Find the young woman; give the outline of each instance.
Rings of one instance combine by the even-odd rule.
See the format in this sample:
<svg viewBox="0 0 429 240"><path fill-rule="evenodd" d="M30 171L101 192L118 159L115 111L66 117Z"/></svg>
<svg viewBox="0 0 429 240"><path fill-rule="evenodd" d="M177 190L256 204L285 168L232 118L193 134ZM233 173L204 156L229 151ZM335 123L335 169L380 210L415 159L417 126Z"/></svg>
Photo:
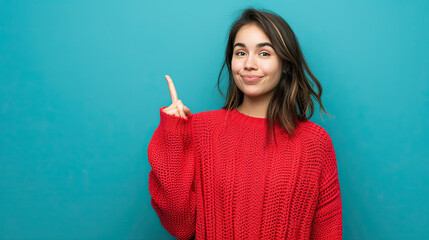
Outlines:
<svg viewBox="0 0 429 240"><path fill-rule="evenodd" d="M229 76L229 84L225 105L222 109L194 114L179 100L171 78L166 76L172 100L172 105L160 109L161 120L149 144L148 157L152 170L149 175L149 191L152 197L151 203L166 230L175 237L183 239L342 239L342 213L340 189L335 152L329 135L323 128L308 120L314 112L313 95L324 111L321 99L322 87L307 66L294 33L286 22L279 16L270 12L247 8L231 28L225 54L225 62L219 75L219 81L226 65ZM315 84L318 90L312 89Z"/></svg>

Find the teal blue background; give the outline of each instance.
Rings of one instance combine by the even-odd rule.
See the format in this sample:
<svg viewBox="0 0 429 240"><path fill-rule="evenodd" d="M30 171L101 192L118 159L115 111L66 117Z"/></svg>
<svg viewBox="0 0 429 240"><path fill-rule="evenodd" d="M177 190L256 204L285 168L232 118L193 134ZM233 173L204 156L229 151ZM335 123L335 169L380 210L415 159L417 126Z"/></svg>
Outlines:
<svg viewBox="0 0 429 240"><path fill-rule="evenodd" d="M170 104L169 92L163 76L168 73L173 78L180 98L194 112L219 109L224 101L215 88L218 72L221 66L229 26L244 7L250 6L272 10L284 17L295 31L310 67L323 85L323 101L332 116L315 114L311 120L323 126L331 135L337 156L343 206L344 239L425 239L429 234L429 154L427 146L429 142L429 70L429 1L284 1L141 1L42 1L0 1L0 239L173 239L162 227L150 203L148 188L149 165L146 152L149 141L159 122L159 108Z"/></svg>

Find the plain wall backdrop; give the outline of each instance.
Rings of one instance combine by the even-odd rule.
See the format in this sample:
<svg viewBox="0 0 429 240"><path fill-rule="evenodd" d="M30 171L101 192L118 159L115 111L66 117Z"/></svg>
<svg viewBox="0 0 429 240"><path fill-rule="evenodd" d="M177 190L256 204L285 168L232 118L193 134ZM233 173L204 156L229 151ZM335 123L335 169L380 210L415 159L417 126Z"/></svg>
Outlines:
<svg viewBox="0 0 429 240"><path fill-rule="evenodd" d="M222 63L229 27L243 9L250 6L275 11L289 23L297 36L310 67L323 85L322 100L331 116L324 115L322 120L317 109L311 120L325 128L331 136L336 151L343 204L344 239L425 239L429 234L429 154L428 150L429 138L429 59L429 1L386 1L290 1L286 0L272 1L101 1L89 0L67 1L42 0L38 1L0 1L0 239L173 239L163 228L150 204L148 188L148 174L151 169L147 159L147 146L159 122L159 107L170 105L170 95L163 75L169 74L174 81L180 98L194 113L221 108L223 100L216 88L217 77Z"/></svg>

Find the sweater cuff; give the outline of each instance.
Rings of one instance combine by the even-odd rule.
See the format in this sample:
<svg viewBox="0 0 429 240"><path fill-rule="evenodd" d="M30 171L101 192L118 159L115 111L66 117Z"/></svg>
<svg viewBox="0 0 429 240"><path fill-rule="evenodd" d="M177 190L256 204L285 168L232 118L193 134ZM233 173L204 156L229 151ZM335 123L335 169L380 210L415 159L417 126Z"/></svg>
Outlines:
<svg viewBox="0 0 429 240"><path fill-rule="evenodd" d="M190 126L190 122L192 119L192 113L191 115L187 115L187 119L186 119L165 113L163 109L167 107L161 107L159 111L160 111L160 127L166 131L168 132L181 133L188 133L188 129Z"/></svg>

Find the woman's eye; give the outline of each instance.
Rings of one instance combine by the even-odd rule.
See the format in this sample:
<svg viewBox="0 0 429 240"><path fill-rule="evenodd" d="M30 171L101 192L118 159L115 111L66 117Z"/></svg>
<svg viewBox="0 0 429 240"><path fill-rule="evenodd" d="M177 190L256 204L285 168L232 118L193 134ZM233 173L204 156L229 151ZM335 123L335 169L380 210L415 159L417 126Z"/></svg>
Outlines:
<svg viewBox="0 0 429 240"><path fill-rule="evenodd" d="M270 54L266 52L261 52L260 54L263 56L270 56Z"/></svg>
<svg viewBox="0 0 429 240"><path fill-rule="evenodd" d="M236 55L239 56L244 56L245 53L243 52L236 52Z"/></svg>

